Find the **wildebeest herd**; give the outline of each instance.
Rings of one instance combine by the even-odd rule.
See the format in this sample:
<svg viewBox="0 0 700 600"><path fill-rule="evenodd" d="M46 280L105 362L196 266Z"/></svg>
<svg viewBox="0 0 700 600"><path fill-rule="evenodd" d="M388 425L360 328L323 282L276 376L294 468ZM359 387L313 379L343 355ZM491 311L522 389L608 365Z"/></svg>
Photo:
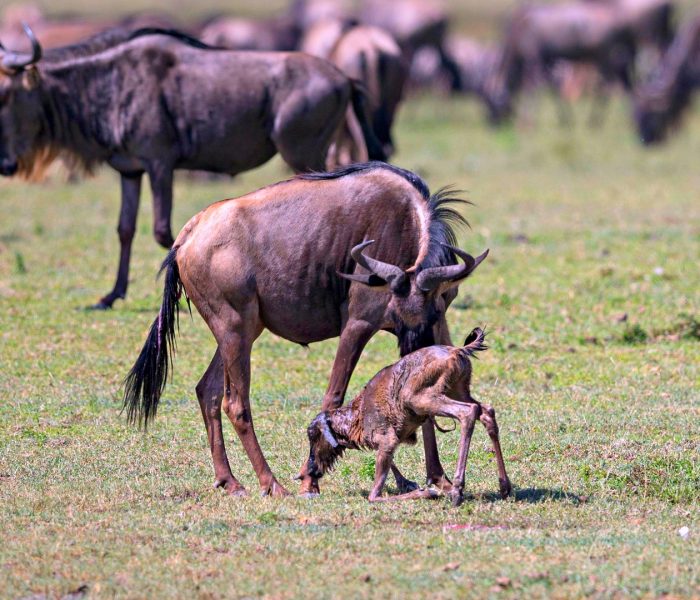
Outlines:
<svg viewBox="0 0 700 600"><path fill-rule="evenodd" d="M462 347L452 347L445 314L461 284L487 255L475 258L457 247L455 227L465 222L456 209L460 201L444 190L431 194L420 176L386 163L396 148L391 127L404 94L413 87L433 86L474 95L484 103L488 119L496 126L513 116L519 95L545 83L561 103L562 119L570 119L566 100L590 85L602 103L617 86L627 94L643 143L659 142L678 124L700 82L700 14L677 25L672 0L582 0L520 7L506 22L502 43L490 45L448 33L448 16L438 3L415 0L367 0L355 11L330 0L295 0L286 14L262 21L218 16L191 28L160 15L140 15L114 23L49 19L32 7L5 17L2 33L0 101L0 174L36 179L57 159L76 177L105 162L121 175L121 206L118 228L121 251L115 286L94 307L106 309L125 297L143 175L147 173L153 196L155 240L170 251L163 265L165 284L162 306L141 353L125 382L124 406L130 420L147 424L155 415L172 363L180 299L196 306L219 346L196 390L211 449L216 486L236 495L245 491L231 472L223 440L222 410L232 422L266 495L288 494L269 467L256 438L249 401L250 356L254 342L264 329L300 345L340 337L321 413L308 428L310 454L299 473L304 494L318 493L318 480L347 448L373 448L378 451L372 500L380 499L387 473L392 469L403 499L434 496L440 489L460 503L469 444L476 419L486 426L497 456L501 495L511 494L493 409L472 399L470 355L485 348L483 331L476 329ZM216 203L194 216L174 239L171 230L174 170L182 169L234 175L259 166L278 153L297 176L235 199ZM381 329L397 335L402 360L380 372L348 407L341 408L353 371L368 340ZM422 427L429 490L418 489L392 462L397 444L414 440L417 427ZM435 416L454 417L462 427L456 481L446 478L435 441Z"/></svg>

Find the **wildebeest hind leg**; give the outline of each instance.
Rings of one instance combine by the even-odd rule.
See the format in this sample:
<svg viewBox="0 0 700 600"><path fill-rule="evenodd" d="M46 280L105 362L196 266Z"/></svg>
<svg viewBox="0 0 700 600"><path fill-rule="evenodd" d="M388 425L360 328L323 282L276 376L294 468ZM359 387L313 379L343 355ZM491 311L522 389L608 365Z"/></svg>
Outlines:
<svg viewBox="0 0 700 600"><path fill-rule="evenodd" d="M130 257L132 243L135 233L140 197L142 174L132 175L121 174L121 206L118 226L117 230L120 242L120 258L116 281L113 290L91 308L101 310L111 308L115 300L124 298L127 292Z"/></svg>
<svg viewBox="0 0 700 600"><path fill-rule="evenodd" d="M264 329L257 319L257 306L251 305L239 315L235 310L226 311L223 307L220 315L228 330L215 332L224 365L224 388L223 409L232 423L257 475L263 495L284 496L290 494L275 478L263 454L255 433L249 399L250 375L250 355L254 341Z"/></svg>
<svg viewBox="0 0 700 600"><path fill-rule="evenodd" d="M212 361L196 387L196 392L206 428L215 471L215 488L221 487L231 495L245 495L245 489L232 474L226 452L222 427L221 410L223 395L223 361L218 348Z"/></svg>

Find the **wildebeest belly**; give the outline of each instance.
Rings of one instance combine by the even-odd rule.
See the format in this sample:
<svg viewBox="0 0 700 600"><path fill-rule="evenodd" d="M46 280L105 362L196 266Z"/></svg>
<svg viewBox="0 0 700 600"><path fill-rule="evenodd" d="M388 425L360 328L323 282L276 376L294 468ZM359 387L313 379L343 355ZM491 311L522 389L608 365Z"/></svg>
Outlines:
<svg viewBox="0 0 700 600"><path fill-rule="evenodd" d="M336 337L340 334L341 322L340 311L325 294L320 293L298 296L280 291L280 293L259 294L260 314L264 324L270 331L288 340L299 343L306 344Z"/></svg>

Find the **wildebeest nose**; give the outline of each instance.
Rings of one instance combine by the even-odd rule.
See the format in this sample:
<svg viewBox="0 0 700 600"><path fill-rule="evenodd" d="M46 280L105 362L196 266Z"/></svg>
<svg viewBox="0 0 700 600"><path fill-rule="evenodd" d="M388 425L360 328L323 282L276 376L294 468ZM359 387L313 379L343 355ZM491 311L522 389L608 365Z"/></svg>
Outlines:
<svg viewBox="0 0 700 600"><path fill-rule="evenodd" d="M11 176L15 174L18 169L18 165L17 161L12 160L8 159L0 159L0 175L5 176Z"/></svg>

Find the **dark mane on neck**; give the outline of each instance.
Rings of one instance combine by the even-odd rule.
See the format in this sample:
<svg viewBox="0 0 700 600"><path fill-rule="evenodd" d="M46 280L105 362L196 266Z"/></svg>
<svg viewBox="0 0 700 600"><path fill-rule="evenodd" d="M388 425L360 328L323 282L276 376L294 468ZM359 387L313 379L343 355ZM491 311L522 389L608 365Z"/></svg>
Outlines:
<svg viewBox="0 0 700 600"><path fill-rule="evenodd" d="M160 35L169 37L195 48L211 50L216 49L185 33L174 29L166 29L155 27L145 27L134 30L131 26L119 25L105 30L92 36L81 42L71 45L45 51L43 60L49 62L59 62L75 58L79 58L97 54L106 50L145 36Z"/></svg>
<svg viewBox="0 0 700 600"><path fill-rule="evenodd" d="M458 191L450 187L444 187L428 198L428 205L430 213L430 224L429 229L430 239L428 252L419 266L419 270L436 266L455 264L456 258L451 250L445 247L445 245L457 246L456 229L460 227L469 227L469 223L462 214L458 212L457 207L468 205L472 203L457 196Z"/></svg>
<svg viewBox="0 0 700 600"><path fill-rule="evenodd" d="M357 163L328 172L313 172L301 174L297 176L298 179L309 180L325 180L336 179L356 173L379 168L387 170L400 176L409 182L421 195L425 200L429 200L429 189L427 185L419 176L412 172L381 161L371 161L364 163Z"/></svg>

